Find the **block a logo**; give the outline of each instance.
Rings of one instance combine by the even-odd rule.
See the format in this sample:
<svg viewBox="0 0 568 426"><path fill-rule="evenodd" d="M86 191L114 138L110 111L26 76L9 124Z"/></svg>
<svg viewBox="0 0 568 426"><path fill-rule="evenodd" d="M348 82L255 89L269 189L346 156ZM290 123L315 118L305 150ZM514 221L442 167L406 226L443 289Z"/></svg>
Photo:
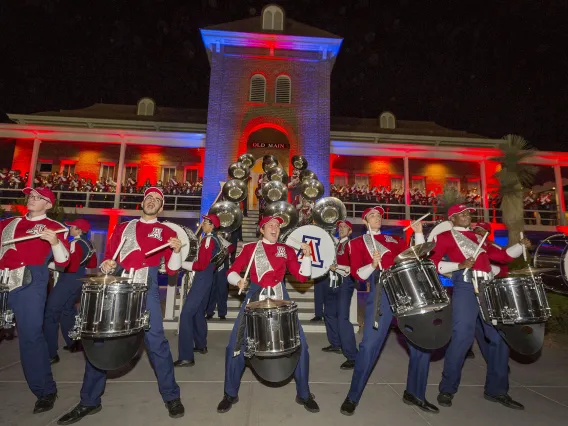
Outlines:
<svg viewBox="0 0 568 426"><path fill-rule="evenodd" d="M312 267L321 268L323 267L324 262L321 256L320 248L321 244L321 238L307 235L304 235L302 241L310 246L312 253ZM297 255L300 262L303 258L302 250L298 250Z"/></svg>

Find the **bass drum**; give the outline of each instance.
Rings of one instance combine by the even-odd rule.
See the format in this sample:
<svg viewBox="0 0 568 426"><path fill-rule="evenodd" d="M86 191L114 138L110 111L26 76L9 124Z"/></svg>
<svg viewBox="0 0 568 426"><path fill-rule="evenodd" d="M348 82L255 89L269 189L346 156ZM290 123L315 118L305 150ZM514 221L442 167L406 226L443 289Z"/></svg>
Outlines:
<svg viewBox="0 0 568 426"><path fill-rule="evenodd" d="M545 273L541 275L545 288L550 291L566 295L568 295L568 236L561 234L557 234L546 238L538 245L534 253L534 268L554 268L554 271Z"/></svg>
<svg viewBox="0 0 568 426"><path fill-rule="evenodd" d="M306 243L310 245L312 250L312 269L311 280L325 275L335 260L335 245L333 239L326 231L319 227L314 225L306 225L295 229L286 238L285 243L290 246L298 249L297 252L298 259L301 260L302 256L299 247L299 243Z"/></svg>

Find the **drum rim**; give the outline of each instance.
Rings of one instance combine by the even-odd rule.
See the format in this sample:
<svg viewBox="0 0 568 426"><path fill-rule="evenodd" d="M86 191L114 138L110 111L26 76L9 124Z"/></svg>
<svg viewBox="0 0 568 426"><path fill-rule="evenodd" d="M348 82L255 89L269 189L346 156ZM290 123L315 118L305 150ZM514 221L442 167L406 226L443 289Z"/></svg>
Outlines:
<svg viewBox="0 0 568 426"><path fill-rule="evenodd" d="M431 259L427 258L420 258L419 260L417 259L408 259L394 265L390 267L387 271L393 272L398 270L399 269L410 269L406 267L412 264L416 264L421 263L426 266L435 266L434 262Z"/></svg>

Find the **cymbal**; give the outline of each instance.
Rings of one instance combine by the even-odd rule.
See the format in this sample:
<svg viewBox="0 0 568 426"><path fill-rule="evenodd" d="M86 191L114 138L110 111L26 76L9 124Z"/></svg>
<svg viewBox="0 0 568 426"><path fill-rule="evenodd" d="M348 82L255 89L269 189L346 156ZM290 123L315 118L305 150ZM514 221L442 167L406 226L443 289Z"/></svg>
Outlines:
<svg viewBox="0 0 568 426"><path fill-rule="evenodd" d="M291 305L291 302L286 300L280 300L268 298L261 301L253 302L246 305L247 308L254 309L272 309Z"/></svg>
<svg viewBox="0 0 568 426"><path fill-rule="evenodd" d="M425 257L435 246L435 242L428 242L413 246L407 249L402 252L395 258L394 262L399 263L408 260Z"/></svg>
<svg viewBox="0 0 568 426"><path fill-rule="evenodd" d="M524 275L528 275L530 276L531 274L535 275L554 271L557 269L555 268L526 268L522 269L510 271L509 270L509 275L513 276Z"/></svg>

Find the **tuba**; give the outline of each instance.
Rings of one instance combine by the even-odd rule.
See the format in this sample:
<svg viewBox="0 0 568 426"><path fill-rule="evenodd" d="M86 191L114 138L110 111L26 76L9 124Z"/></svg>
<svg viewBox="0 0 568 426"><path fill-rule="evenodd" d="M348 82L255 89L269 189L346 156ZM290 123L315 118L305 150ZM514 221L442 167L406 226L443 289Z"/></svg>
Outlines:
<svg viewBox="0 0 568 426"><path fill-rule="evenodd" d="M324 193L324 189L323 185L319 180L313 179L306 179L302 180L300 187L300 192L303 197L309 200L315 200L321 197Z"/></svg>
<svg viewBox="0 0 568 426"><path fill-rule="evenodd" d="M281 166L279 166L269 169L268 176L269 180L272 181L278 181L283 183L286 184L288 183L288 176L284 170Z"/></svg>
<svg viewBox="0 0 568 426"><path fill-rule="evenodd" d="M239 203L247 198L248 192L248 186L246 182L238 179L234 179L224 183L222 191L224 198L234 203Z"/></svg>
<svg viewBox="0 0 568 426"><path fill-rule="evenodd" d="M297 224L299 220L298 212L295 207L291 204L285 201L278 201L270 204L265 207L264 215L269 216L274 216L281 217L284 221L280 228L281 230L281 234L285 233L288 230L294 228Z"/></svg>
<svg viewBox="0 0 568 426"><path fill-rule="evenodd" d="M278 166L278 161L276 157L272 155L264 155L263 160L262 167L264 172L267 173L272 169Z"/></svg>
<svg viewBox="0 0 568 426"><path fill-rule="evenodd" d="M340 200L334 197L326 197L317 201L313 209L313 218L316 224L324 228L331 228L340 220L345 220L347 213L344 203Z"/></svg>
<svg viewBox="0 0 568 426"><path fill-rule="evenodd" d="M243 214L239 206L233 202L229 201L222 201L214 204L209 211L210 214L214 214L218 216L220 220L220 227L218 231L222 232L226 232L230 233L237 229L242 225L243 219Z"/></svg>
<svg viewBox="0 0 568 426"><path fill-rule="evenodd" d="M317 180L317 176L313 171L306 169L302 171L301 172L299 177L301 182L308 179L313 179Z"/></svg>
<svg viewBox="0 0 568 426"><path fill-rule="evenodd" d="M252 168L255 162L254 156L252 154L246 153L241 155L240 155L238 159L238 162L241 162L245 167Z"/></svg>
<svg viewBox="0 0 568 426"><path fill-rule="evenodd" d="M308 165L307 159L304 157L300 155L296 155L292 157L292 164L294 168L299 170L301 171L307 169Z"/></svg>
<svg viewBox="0 0 568 426"><path fill-rule="evenodd" d="M250 170L244 163L240 162L235 162L229 166L228 171L229 176L234 179L245 180L249 177L250 173Z"/></svg>
<svg viewBox="0 0 568 426"><path fill-rule="evenodd" d="M268 202L272 202L281 201L287 199L288 189L286 185L283 182L274 180L276 181L270 181L262 186L262 197Z"/></svg>

